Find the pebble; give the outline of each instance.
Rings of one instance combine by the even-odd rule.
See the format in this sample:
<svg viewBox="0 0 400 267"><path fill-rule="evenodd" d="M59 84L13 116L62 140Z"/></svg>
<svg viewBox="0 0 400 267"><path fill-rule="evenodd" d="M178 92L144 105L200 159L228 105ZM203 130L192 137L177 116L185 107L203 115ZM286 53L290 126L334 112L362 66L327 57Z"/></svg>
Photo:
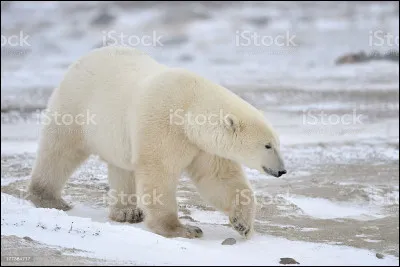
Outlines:
<svg viewBox="0 0 400 267"><path fill-rule="evenodd" d="M301 264L295 260L296 259L290 258L280 258L280 262L278 263L283 264Z"/></svg>
<svg viewBox="0 0 400 267"><path fill-rule="evenodd" d="M232 238L228 238L226 239L220 244L225 245L232 245L236 244L236 239Z"/></svg>

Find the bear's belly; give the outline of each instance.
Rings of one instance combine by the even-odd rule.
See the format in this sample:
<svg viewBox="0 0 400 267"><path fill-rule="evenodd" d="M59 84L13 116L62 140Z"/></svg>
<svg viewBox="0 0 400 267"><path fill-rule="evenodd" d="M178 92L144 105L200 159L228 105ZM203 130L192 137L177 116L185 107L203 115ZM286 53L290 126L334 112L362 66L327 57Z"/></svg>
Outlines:
<svg viewBox="0 0 400 267"><path fill-rule="evenodd" d="M130 132L125 120L117 120L105 115L103 115L100 122L94 125L86 125L84 128L85 138L85 142L88 150L91 154L98 155L100 158L108 163L120 168L128 170L134 170L135 158L136 153L133 146L132 141L134 134Z"/></svg>
<svg viewBox="0 0 400 267"><path fill-rule="evenodd" d="M88 149L91 154L99 156L101 160L120 168L133 171L134 169L134 165L135 161L132 157L132 153L130 150L131 145L129 144L116 141L112 142L107 142L107 143L99 141L96 137L86 143L88 143Z"/></svg>

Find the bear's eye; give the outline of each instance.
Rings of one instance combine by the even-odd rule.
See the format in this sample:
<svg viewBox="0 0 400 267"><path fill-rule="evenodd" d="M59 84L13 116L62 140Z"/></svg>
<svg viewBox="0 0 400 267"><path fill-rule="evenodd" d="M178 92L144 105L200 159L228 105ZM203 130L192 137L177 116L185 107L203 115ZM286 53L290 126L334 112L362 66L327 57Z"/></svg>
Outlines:
<svg viewBox="0 0 400 267"><path fill-rule="evenodd" d="M266 150L267 149L271 149L271 145L265 145Z"/></svg>

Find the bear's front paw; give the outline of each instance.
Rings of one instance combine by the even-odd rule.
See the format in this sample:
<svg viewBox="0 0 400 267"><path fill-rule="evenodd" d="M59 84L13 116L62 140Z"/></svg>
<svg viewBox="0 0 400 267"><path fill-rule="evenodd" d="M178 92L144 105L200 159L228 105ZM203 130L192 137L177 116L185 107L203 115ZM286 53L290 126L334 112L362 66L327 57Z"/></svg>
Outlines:
<svg viewBox="0 0 400 267"><path fill-rule="evenodd" d="M253 232L253 226L242 217L240 216L232 216L229 218L232 226L239 234L248 239L250 238Z"/></svg>
<svg viewBox="0 0 400 267"><path fill-rule="evenodd" d="M131 207L116 208L118 207L111 207L110 213L109 215L110 219L119 222L139 223L143 221L144 219L144 215L143 211L139 208L129 206Z"/></svg>

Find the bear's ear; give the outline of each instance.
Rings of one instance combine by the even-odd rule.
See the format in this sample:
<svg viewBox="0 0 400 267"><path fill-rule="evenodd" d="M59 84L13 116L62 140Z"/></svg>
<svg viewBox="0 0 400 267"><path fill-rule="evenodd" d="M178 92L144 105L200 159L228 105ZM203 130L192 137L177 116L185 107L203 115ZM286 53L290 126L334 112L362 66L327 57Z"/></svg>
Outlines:
<svg viewBox="0 0 400 267"><path fill-rule="evenodd" d="M238 118L235 116L231 114L230 114L225 117L225 127L229 130L233 132L235 132L240 131L241 125L241 124Z"/></svg>

